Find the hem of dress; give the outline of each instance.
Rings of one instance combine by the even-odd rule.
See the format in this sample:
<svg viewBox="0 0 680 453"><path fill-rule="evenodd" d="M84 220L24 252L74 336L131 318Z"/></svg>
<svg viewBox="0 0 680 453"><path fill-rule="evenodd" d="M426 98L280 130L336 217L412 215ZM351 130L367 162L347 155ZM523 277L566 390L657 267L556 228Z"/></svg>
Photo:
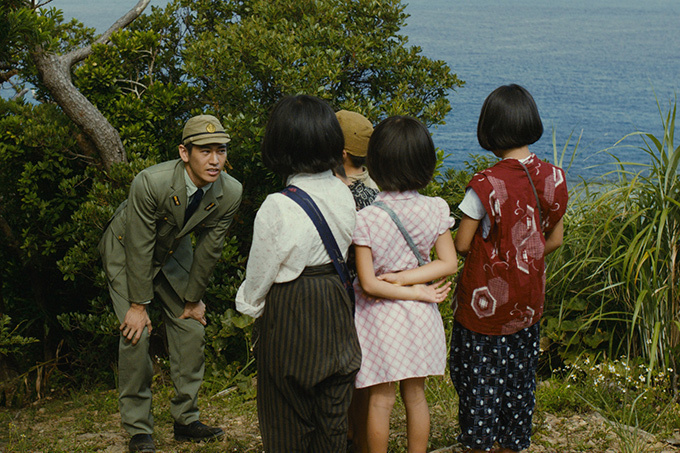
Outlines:
<svg viewBox="0 0 680 453"><path fill-rule="evenodd" d="M355 384L355 388L358 389L366 388L381 384L393 382L398 382L409 379L418 378L424 378L432 376L444 376L445 370L440 373L427 373L415 375L411 375L393 379L391 380L386 380L375 382L368 384L364 384L360 387Z"/></svg>

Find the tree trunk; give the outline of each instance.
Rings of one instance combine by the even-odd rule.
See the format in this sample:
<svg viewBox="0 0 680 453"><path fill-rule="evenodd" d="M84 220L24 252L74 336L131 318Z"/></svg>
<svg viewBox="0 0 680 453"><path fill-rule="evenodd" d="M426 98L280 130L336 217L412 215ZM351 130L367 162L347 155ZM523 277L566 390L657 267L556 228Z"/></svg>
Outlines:
<svg viewBox="0 0 680 453"><path fill-rule="evenodd" d="M31 51L31 56L38 70L42 82L65 113L83 132L95 145L104 166L108 171L114 163L127 162L126 154L118 132L101 113L73 84L71 76L71 67L88 56L92 50L91 45L75 50L65 55L59 55L45 52L40 45L35 45ZM107 43L114 32L126 26L139 16L151 0L139 0L137 4L114 24L96 40L95 44Z"/></svg>
<svg viewBox="0 0 680 453"><path fill-rule="evenodd" d="M65 114L89 137L96 146L105 168L108 170L114 164L120 162L128 162L119 133L101 113L73 84L71 80L71 67L63 56L44 53L39 49L33 55L33 59L43 82Z"/></svg>
<svg viewBox="0 0 680 453"><path fill-rule="evenodd" d="M127 162L126 154L121 140L117 131L102 114L72 83L70 72L70 62L63 56L45 53L37 49L32 55L42 81L64 112L88 137L96 146L104 166L108 170L114 163Z"/></svg>

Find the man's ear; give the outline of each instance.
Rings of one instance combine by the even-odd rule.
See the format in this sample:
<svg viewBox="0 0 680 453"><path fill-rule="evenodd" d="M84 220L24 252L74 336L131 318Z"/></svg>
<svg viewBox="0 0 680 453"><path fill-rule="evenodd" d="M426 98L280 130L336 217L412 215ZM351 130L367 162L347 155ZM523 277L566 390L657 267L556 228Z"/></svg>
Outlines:
<svg viewBox="0 0 680 453"><path fill-rule="evenodd" d="M179 150L179 155L182 160L186 163L190 162L189 161L189 152L187 148L182 144L180 144L178 148Z"/></svg>

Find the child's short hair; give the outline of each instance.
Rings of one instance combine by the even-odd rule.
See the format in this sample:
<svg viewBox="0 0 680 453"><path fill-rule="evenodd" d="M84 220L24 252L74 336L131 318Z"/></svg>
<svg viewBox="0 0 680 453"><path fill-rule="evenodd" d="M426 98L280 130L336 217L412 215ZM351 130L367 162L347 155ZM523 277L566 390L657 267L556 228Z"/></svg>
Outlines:
<svg viewBox="0 0 680 453"><path fill-rule="evenodd" d="M518 148L532 144L539 140L543 132L543 127L536 103L530 93L524 87L514 84L499 87L486 98L482 107L477 127L477 137L482 148L491 151L503 151Z"/></svg>
<svg viewBox="0 0 680 453"><path fill-rule="evenodd" d="M262 158L265 165L271 170L284 177L297 173L318 173L333 169L342 163L342 153L344 145L343 134L334 111L327 102L309 95L299 95L282 98L274 107L269 117L261 147Z"/></svg>
<svg viewBox="0 0 680 453"><path fill-rule="evenodd" d="M366 162L366 156L362 157L353 155L347 152L347 156L352 166L356 168L360 168L364 166Z"/></svg>
<svg viewBox="0 0 680 453"><path fill-rule="evenodd" d="M382 190L389 191L402 191L423 189L431 180L436 166L436 154L433 142L428 130L421 122L414 118L406 116L393 116L382 121L375 129L370 139L367 160L367 165L370 175Z"/></svg>

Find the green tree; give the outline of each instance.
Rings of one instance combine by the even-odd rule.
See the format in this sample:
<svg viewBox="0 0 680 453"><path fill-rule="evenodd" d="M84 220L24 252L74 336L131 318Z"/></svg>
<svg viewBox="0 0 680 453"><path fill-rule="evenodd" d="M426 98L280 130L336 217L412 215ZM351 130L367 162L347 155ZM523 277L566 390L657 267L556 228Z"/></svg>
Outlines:
<svg viewBox="0 0 680 453"><path fill-rule="evenodd" d="M18 74L18 60L16 51L20 46L19 41L22 36L29 32L32 23L32 19L31 15L27 9L21 7L25 4L24 0L6 0L0 4L0 39L0 83L9 83L11 78Z"/></svg>
<svg viewBox="0 0 680 453"><path fill-rule="evenodd" d="M247 321L233 310L233 297L242 277L255 213L265 194L279 188L283 182L263 168L259 156L259 144L270 107L283 95L305 93L325 98L335 107L361 111L375 122L393 114L410 114L430 125L441 123L450 108L446 95L462 84L445 63L425 57L399 33L407 17L400 1L352 0L240 0L176 0L162 9L156 7L124 28L125 20L101 36L75 22L64 23L59 11L52 9L34 16L27 1L19 9L41 25L15 42L21 57L16 66L21 77L35 86L39 105L18 99L0 102L0 129L3 135L0 147L0 226L6 225L7 236L0 240L0 256L13 264L1 269L2 291L13 323L34 318L38 302L24 291L33 279L45 274L46 297L44 323L73 353L71 363L82 372L89 365L88 373L109 369L106 358L115 356L115 326L95 248L106 220L126 195L131 179L141 168L176 156L181 127L188 117L200 112L216 114L233 136L229 151L230 173L244 183L246 197L208 291L211 320L208 332L208 353L214 364L236 361L242 365L248 360ZM66 73L80 96L75 103L89 102L118 135L127 160L107 157L105 142L92 137L99 132L75 121L59 92L61 85L49 82L52 72L41 67L41 58L68 62ZM28 329L26 333L43 340L46 336ZM31 279L26 271L29 261L35 267ZM54 350L58 340L42 343Z"/></svg>
<svg viewBox="0 0 680 453"><path fill-rule="evenodd" d="M463 84L443 61L432 60L422 55L420 48L408 45L408 38L398 33L408 19L399 0L298 0L225 2L202 0L197 2L181 2L195 5L193 10L185 10L186 20L194 34L184 53L185 67L200 88L207 104L227 120L225 127L234 132L236 142L232 148L230 160L250 195L245 208L252 212L275 183L261 184L272 178L261 167L258 152L263 126L270 108L281 96L302 93L316 95L327 100L337 108L359 111L375 122L394 114L407 114L418 117L427 125L440 124L450 108L446 95Z"/></svg>

